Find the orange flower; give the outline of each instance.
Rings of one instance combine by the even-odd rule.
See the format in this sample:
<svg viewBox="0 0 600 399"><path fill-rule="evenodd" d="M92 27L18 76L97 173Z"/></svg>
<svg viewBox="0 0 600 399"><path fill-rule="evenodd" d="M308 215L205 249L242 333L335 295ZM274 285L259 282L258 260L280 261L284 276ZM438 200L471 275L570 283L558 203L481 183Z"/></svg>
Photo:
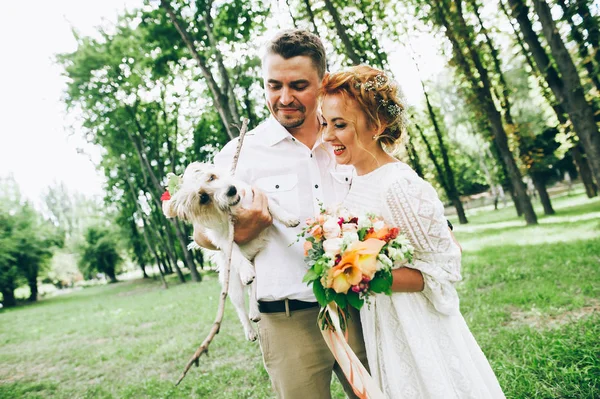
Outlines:
<svg viewBox="0 0 600 399"><path fill-rule="evenodd" d="M305 257L308 256L308 251L313 248L312 242L308 241L305 241L304 244L304 255Z"/></svg>
<svg viewBox="0 0 600 399"><path fill-rule="evenodd" d="M338 264L330 269L327 278L327 288L331 288L338 293L347 293L351 286L358 284L362 279L362 272L358 265L358 261L359 255L355 253L353 256L344 256Z"/></svg>
<svg viewBox="0 0 600 399"><path fill-rule="evenodd" d="M321 225L314 225L309 232L309 234L315 238L317 240L321 240L323 237L323 231Z"/></svg>
<svg viewBox="0 0 600 399"><path fill-rule="evenodd" d="M377 256L386 242L372 238L367 240L355 242L347 248L338 264L330 269L327 278L327 288L332 288L338 293L346 293L350 287L359 284L364 276L372 279L377 270Z"/></svg>
<svg viewBox="0 0 600 399"><path fill-rule="evenodd" d="M357 241L350 245L344 253L344 256L350 256L354 253L358 254L357 266L361 269L362 273L370 279L372 279L377 270L377 256L385 244L385 242L379 239L374 238L370 238L363 241Z"/></svg>
<svg viewBox="0 0 600 399"><path fill-rule="evenodd" d="M366 234L365 236L365 240L371 239L372 238L374 239L383 240L389 235L390 231L389 227L385 226L384 227L376 231L373 230Z"/></svg>

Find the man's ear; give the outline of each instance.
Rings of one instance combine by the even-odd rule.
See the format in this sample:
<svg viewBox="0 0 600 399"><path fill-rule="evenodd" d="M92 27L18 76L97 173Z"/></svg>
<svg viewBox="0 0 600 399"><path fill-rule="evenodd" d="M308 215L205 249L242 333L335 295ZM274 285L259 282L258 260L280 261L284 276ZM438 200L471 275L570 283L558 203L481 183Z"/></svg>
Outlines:
<svg viewBox="0 0 600 399"><path fill-rule="evenodd" d="M164 200L162 203L162 208L164 215L168 218L174 218L178 215L177 214L174 208L174 204L172 200Z"/></svg>

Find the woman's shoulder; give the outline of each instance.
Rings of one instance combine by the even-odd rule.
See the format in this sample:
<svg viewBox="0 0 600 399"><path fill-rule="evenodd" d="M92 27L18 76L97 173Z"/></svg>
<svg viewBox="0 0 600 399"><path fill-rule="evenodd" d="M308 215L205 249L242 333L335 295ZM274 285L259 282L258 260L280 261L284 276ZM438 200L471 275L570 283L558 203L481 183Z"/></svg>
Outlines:
<svg viewBox="0 0 600 399"><path fill-rule="evenodd" d="M388 193L400 190L415 195L433 196L437 197L437 193L431 184L418 175L409 165L400 161L389 165L393 165L388 170L384 192Z"/></svg>

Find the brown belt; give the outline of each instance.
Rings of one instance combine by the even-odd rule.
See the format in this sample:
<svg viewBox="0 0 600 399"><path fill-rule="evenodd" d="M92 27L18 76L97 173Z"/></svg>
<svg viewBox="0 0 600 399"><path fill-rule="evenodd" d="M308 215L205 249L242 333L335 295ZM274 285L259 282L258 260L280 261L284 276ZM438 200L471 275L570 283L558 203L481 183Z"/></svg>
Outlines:
<svg viewBox="0 0 600 399"><path fill-rule="evenodd" d="M293 300L288 300L270 301L269 302L263 301L258 301L259 311L262 313L280 313L288 311L294 311L306 309L315 307L319 306L317 302L307 302L291 299ZM288 306L286 310L286 301L287 301Z"/></svg>

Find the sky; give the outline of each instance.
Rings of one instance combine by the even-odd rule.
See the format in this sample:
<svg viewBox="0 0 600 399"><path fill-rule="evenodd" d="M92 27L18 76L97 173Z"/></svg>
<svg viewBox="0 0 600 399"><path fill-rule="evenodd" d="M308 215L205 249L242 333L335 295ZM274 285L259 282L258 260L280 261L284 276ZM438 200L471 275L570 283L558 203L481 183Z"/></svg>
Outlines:
<svg viewBox="0 0 600 399"><path fill-rule="evenodd" d="M89 195L102 195L102 179L89 157L78 153L76 149L81 148L95 156L99 152L88 145L78 132L70 131L64 104L61 99L65 86L65 78L61 76L61 69L54 61L54 54L75 51L76 43L71 32L72 27L84 35L93 35L96 27L108 21L114 21L126 8L130 9L142 4L142 0L104 0L100 1L82 0L32 0L4 2L0 14L0 51L2 58L0 65L0 176L13 175L25 197L38 202L42 192L52 183L63 181L70 190Z"/></svg>
<svg viewBox="0 0 600 399"><path fill-rule="evenodd" d="M72 34L72 27L82 35L95 35L98 26L113 23L123 11L140 7L144 0L104 0L100 1L82 0L31 0L4 2L0 15L0 53L2 57L0 64L0 178L12 174L19 185L23 195L36 203L40 204L42 193L51 185L63 181L70 191L89 195L102 195L102 174L96 170L93 161L98 159L99 151L85 142L80 131L71 129L65 106L61 99L66 85L61 68L54 61L55 54L76 51L76 42ZM397 47L390 51L390 65L395 66L394 74L403 87L409 102L414 103L421 95L420 83L405 48ZM423 63L425 76L435 73L443 63L430 61L435 57L435 44L431 38L426 38L416 44L416 48L432 50ZM273 0L275 11L283 13L285 1Z"/></svg>

